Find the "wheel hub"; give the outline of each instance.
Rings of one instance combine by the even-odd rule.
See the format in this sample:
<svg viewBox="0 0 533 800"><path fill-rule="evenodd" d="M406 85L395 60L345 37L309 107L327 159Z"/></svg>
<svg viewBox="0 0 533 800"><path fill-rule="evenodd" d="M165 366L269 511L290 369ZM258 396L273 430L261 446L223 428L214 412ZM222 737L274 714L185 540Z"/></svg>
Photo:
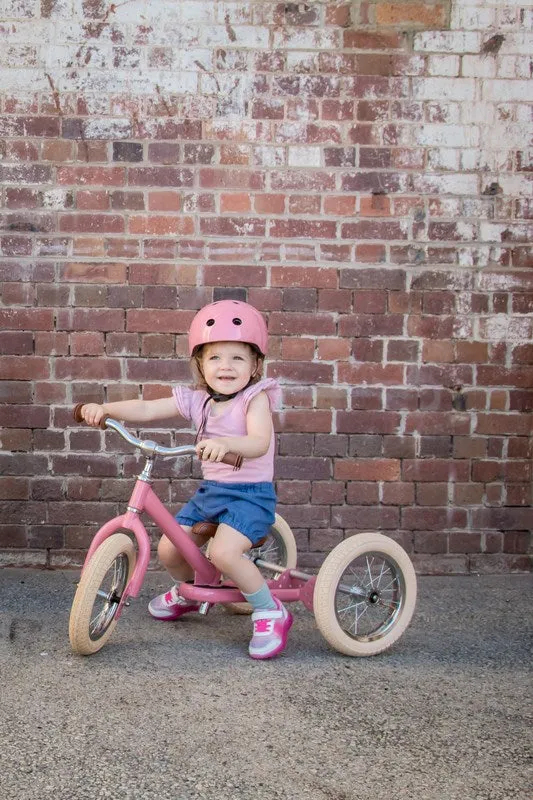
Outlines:
<svg viewBox="0 0 533 800"><path fill-rule="evenodd" d="M369 594L368 599L369 604L374 605L375 605L379 602L380 598L380 593L376 591L374 591Z"/></svg>

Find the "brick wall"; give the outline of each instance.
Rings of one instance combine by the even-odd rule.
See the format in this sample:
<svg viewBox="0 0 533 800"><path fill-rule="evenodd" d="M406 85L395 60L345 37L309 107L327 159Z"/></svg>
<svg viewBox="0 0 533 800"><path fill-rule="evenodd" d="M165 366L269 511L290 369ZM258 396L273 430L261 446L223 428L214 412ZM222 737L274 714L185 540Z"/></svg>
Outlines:
<svg viewBox="0 0 533 800"><path fill-rule="evenodd" d="M97 525L123 508L137 463L114 435L71 426L70 409L77 401L167 395L172 381L187 381L186 332L195 310L215 297L247 298L268 316L272 343L268 374L282 381L284 406L278 417L278 487L281 510L295 530L303 564L316 566L332 546L357 530L380 529L405 545L421 572L527 570L530 533L533 383L531 217L531 0L308 2L186 0L110 3L98 0L3 0L0 24L0 155L1 341L0 564L77 564ZM189 464L159 463L157 487L171 507L188 498L198 477ZM163 443L189 441L189 431L156 432Z"/></svg>

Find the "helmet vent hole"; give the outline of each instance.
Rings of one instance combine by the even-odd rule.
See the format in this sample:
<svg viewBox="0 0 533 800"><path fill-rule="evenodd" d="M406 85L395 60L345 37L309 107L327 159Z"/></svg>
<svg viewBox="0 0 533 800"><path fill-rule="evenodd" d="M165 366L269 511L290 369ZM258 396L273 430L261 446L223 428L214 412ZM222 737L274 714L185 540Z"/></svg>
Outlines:
<svg viewBox="0 0 533 800"><path fill-rule="evenodd" d="M232 321L234 325L238 326L242 325L242 320L239 318L237 317L232 320Z"/></svg>
<svg viewBox="0 0 533 800"><path fill-rule="evenodd" d="M207 320L206 325L210 327L214 325L215 324L215 320L213 318L209 318L211 319Z"/></svg>

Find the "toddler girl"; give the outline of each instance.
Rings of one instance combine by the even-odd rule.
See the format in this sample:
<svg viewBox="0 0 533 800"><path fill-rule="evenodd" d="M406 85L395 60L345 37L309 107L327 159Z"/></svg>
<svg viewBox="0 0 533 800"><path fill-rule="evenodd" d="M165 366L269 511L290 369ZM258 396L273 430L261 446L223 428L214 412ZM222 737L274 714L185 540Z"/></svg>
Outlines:
<svg viewBox="0 0 533 800"><path fill-rule="evenodd" d="M189 349L192 369L197 381L196 389L176 385L172 397L152 401L136 400L84 405L80 411L86 423L97 427L105 414L133 423L149 423L178 415L193 422L197 430L197 451L201 461L203 481L197 492L175 517L181 526L201 545L206 538L190 534L193 524L203 521L219 523L209 550L209 558L222 573L236 584L252 607L253 635L249 647L251 657L257 659L272 658L284 649L293 617L278 599L273 597L259 569L243 555L268 533L275 518L276 498L273 485L274 440L271 409L277 404L280 392L277 382L271 379L261 379L262 365L267 351L267 329L262 315L253 307L241 301L223 300L206 306L195 315L189 333ZM163 535L158 548L159 558L176 582L169 591L153 599L148 606L151 616L163 620L175 620L199 607L179 596L179 582L194 578L191 569L170 541ZM244 456L240 473L220 461L228 451Z"/></svg>

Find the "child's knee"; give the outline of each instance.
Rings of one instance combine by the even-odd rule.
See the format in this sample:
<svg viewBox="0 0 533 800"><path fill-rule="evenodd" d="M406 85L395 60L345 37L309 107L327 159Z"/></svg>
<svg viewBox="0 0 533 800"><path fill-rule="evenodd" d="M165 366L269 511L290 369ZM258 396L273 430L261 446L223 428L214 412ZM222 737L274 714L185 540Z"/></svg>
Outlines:
<svg viewBox="0 0 533 800"><path fill-rule="evenodd" d="M183 560L180 554L170 540L163 536L160 540L158 546L158 558L165 567L174 567L180 564Z"/></svg>
<svg viewBox="0 0 533 800"><path fill-rule="evenodd" d="M223 571L236 562L234 561L239 558L241 554L236 551L235 548L228 546L228 543L223 541L217 541L213 538L209 548L209 557L213 564L219 569Z"/></svg>

